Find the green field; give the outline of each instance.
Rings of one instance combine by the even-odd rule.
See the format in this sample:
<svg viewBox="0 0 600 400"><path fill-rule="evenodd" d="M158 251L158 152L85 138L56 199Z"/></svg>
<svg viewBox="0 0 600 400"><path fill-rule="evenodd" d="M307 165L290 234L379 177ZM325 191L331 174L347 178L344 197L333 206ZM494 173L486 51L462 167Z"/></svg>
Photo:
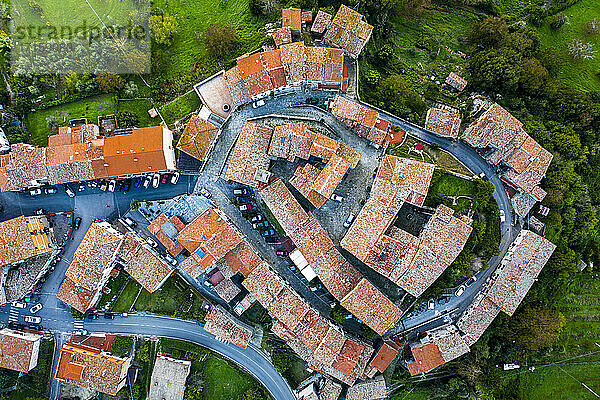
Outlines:
<svg viewBox="0 0 600 400"><path fill-rule="evenodd" d="M598 372L600 369L600 361L592 364L572 365L557 365L542 367L537 367L534 372L529 371L525 371L519 375L519 395L528 400L544 400L548 399L557 400L582 400L595 398L595 396L581 384L583 383L596 393L600 393L600 381Z"/></svg>
<svg viewBox="0 0 600 400"><path fill-rule="evenodd" d="M600 19L600 9L597 0L582 0L563 11L569 17L569 23L565 24L557 30L551 30L548 21L538 29L541 36L541 43L543 48L555 49L560 58L560 67L558 78L565 83L584 91L600 90L600 78L598 74L600 70L600 56L597 52L592 60L574 60L566 53L566 46L568 42L576 38L585 43L592 43L596 51L600 51L600 34L590 37L585 31L585 25L594 18Z"/></svg>
<svg viewBox="0 0 600 400"><path fill-rule="evenodd" d="M79 118L87 118L88 123L98 124L98 116L106 115L115 113L117 109L116 94L106 94L88 98L87 99L49 108L44 110L40 110L27 115L25 122L31 133L32 143L39 146L47 146L47 138L49 134L57 133L57 130L51 131L48 128L47 118L55 117L59 127L68 125L69 120Z"/></svg>
<svg viewBox="0 0 600 400"><path fill-rule="evenodd" d="M219 0L215 1L205 0L194 1L188 0L155 0L153 4L153 10L176 16L179 27L172 46L167 49L168 55L168 70L165 75L170 79L188 74L195 67L202 76L208 76L234 61L238 56L255 49L261 44L264 38L257 30L263 26L265 21L260 20L250 14L248 0ZM213 22L224 25L228 24L236 27L240 41L229 58L218 61L208 54L201 39L202 35Z"/></svg>
<svg viewBox="0 0 600 400"><path fill-rule="evenodd" d="M165 105L161 108L161 113L169 127L173 127L174 123L190 114L190 113L199 109L202 104L197 94L192 90L169 103Z"/></svg>
<svg viewBox="0 0 600 400"><path fill-rule="evenodd" d="M161 123L160 117L152 118L148 115L148 110L152 108L153 106L151 101L146 99L118 99L117 112L121 112L126 111L131 112L137 115L139 120L137 127L142 127L155 126Z"/></svg>

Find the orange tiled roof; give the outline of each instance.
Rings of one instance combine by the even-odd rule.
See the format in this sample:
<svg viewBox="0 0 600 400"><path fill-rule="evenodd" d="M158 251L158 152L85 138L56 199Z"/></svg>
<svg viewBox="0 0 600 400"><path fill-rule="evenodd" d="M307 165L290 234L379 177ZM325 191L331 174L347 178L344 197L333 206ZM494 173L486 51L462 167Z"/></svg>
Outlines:
<svg viewBox="0 0 600 400"><path fill-rule="evenodd" d="M206 316L203 328L206 331L222 339L241 347L245 349L247 347L252 336L252 328L240 322L219 305L213 305Z"/></svg>
<svg viewBox="0 0 600 400"><path fill-rule="evenodd" d="M342 4L336 14L328 25L323 39L326 42L342 48L355 57L357 57L360 53L372 34L373 26L363 20L363 15ZM328 21L327 15L322 15L315 32L322 30L322 26Z"/></svg>
<svg viewBox="0 0 600 400"><path fill-rule="evenodd" d="M267 151L272 132L271 128L252 122L246 121L243 125L240 133L229 161L225 175L225 179L232 180L249 186L258 187L260 182L256 179L257 173L268 170L269 162Z"/></svg>
<svg viewBox="0 0 600 400"><path fill-rule="evenodd" d="M0 331L0 367L26 373L35 367L37 363L37 355L39 348L41 336L36 334L20 332L5 328Z"/></svg>
<svg viewBox="0 0 600 400"><path fill-rule="evenodd" d="M408 368L411 375L413 376L425 373L430 371L445 363L445 362L438 347L434 342L411 349L415 362L408 364Z"/></svg>
<svg viewBox="0 0 600 400"><path fill-rule="evenodd" d="M193 157L201 161L205 159L208 151L217 137L220 131L218 127L207 121L201 120L197 115L193 115L185 128L177 144L176 148Z"/></svg>
<svg viewBox="0 0 600 400"><path fill-rule="evenodd" d="M294 30L300 30L302 22L302 14L300 9L294 8L287 8L282 10L282 27L288 27Z"/></svg>
<svg viewBox="0 0 600 400"><path fill-rule="evenodd" d="M446 137L457 138L459 132L461 121L460 114L454 112L436 108L430 108L427 113L426 117L425 128L442 136Z"/></svg>

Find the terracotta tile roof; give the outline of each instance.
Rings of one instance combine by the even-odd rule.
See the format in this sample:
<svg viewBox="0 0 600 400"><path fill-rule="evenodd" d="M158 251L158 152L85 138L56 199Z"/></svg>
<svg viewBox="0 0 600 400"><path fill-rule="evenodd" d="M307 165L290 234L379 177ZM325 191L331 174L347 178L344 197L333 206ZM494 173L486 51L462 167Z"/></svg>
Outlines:
<svg viewBox="0 0 600 400"><path fill-rule="evenodd" d="M438 346L434 343L427 344L412 348L412 352L415 362L408 364L408 368L411 375L413 376L425 373L430 371L445 363Z"/></svg>
<svg viewBox="0 0 600 400"><path fill-rule="evenodd" d="M375 143L382 144L386 138L389 126L389 123L381 118L378 112L352 100L350 100L340 95L336 95L331 105L331 113L339 120L350 128L359 135Z"/></svg>
<svg viewBox="0 0 600 400"><path fill-rule="evenodd" d="M494 272L492 276L492 283L485 292L486 296L502 310L510 316L514 313L537 278L542 269L552 254L556 247L552 242L530 231L523 230L515 240L502 260L501 264Z"/></svg>
<svg viewBox="0 0 600 400"><path fill-rule="evenodd" d="M370 363L370 367L371 366L380 372L383 373L399 353L397 346L390 340L384 342Z"/></svg>
<svg viewBox="0 0 600 400"><path fill-rule="evenodd" d="M311 22L312 20L312 11L303 11L302 14L302 22Z"/></svg>
<svg viewBox="0 0 600 400"><path fill-rule="evenodd" d="M42 336L34 333L26 333L5 328L0 331L0 367L25 373L36 367L40 343Z"/></svg>
<svg viewBox="0 0 600 400"><path fill-rule="evenodd" d="M319 9L315 18L311 28L311 32L320 33L318 34L323 34L330 24L332 20L333 16L330 14Z"/></svg>
<svg viewBox="0 0 600 400"><path fill-rule="evenodd" d="M252 271L242 283L267 310L274 319L272 331L289 344L292 349L312 367L351 385L361 375L372 353L372 348L346 337L344 333L324 318L306 302L284 281L277 276L266 264L262 264Z"/></svg>
<svg viewBox="0 0 600 400"><path fill-rule="evenodd" d="M268 170L269 162L267 151L272 132L271 128L252 122L246 121L243 125L231 156L229 160L225 175L225 179L232 180L249 186L258 187L260 182L256 178L257 173Z"/></svg>
<svg viewBox="0 0 600 400"><path fill-rule="evenodd" d="M346 396L346 400L374 400L383 399L387 397L387 390L385 381L383 375L377 376L377 378L361 382L354 385L349 388Z"/></svg>
<svg viewBox="0 0 600 400"><path fill-rule="evenodd" d="M341 395L342 387L330 379L327 379L324 386L319 392L319 400L338 400L340 393Z"/></svg>
<svg viewBox="0 0 600 400"><path fill-rule="evenodd" d="M326 43L330 43L344 49L354 57L358 56L370 38L374 27L363 20L363 15L342 4L336 14L328 25L323 39ZM319 21L315 20L315 24L319 22L315 31L318 32L327 21L328 16L323 15Z"/></svg>
<svg viewBox="0 0 600 400"><path fill-rule="evenodd" d="M252 328L242 323L231 315L222 307L218 305L212 305L205 319L204 330L220 338L243 348L247 347L252 336Z"/></svg>
<svg viewBox="0 0 600 400"><path fill-rule="evenodd" d="M156 358L153 368L150 385L149 400L161 400L165 399L174 400L183 400L186 380L191 370L191 360L180 360L165 356L159 353Z"/></svg>
<svg viewBox="0 0 600 400"><path fill-rule="evenodd" d="M486 148L486 160L495 165L504 164L510 168L503 176L504 180L518 189L530 194L538 201L542 201L546 193L539 186L552 160L552 154L542 147L523 131L521 122L496 103L488 109L468 127L463 137L466 142L474 148ZM527 208L522 206L518 211L522 212Z"/></svg>
<svg viewBox="0 0 600 400"><path fill-rule="evenodd" d="M175 257L181 253L184 248L179 243L174 241L178 233L182 230L184 225L177 216L172 216L170 219L166 214L161 214L153 220L148 227L148 229L165 247L169 253Z"/></svg>
<svg viewBox="0 0 600 400"><path fill-rule="evenodd" d="M220 131L218 127L207 121L200 119L197 115L193 115L185 128L179 140L176 148L185 153L199 160L204 161L208 151L218 136Z"/></svg>
<svg viewBox="0 0 600 400"><path fill-rule="evenodd" d="M243 239L238 245L225 254L225 261L234 275L239 272L246 278L253 270L259 266L262 261L260 257L247 240Z"/></svg>
<svg viewBox="0 0 600 400"><path fill-rule="evenodd" d="M373 329L382 335L398 320L402 312L395 305L348 263L334 247L332 241L313 215L305 212L281 180L275 179L266 187L260 191L261 197L287 234L292 240L312 267L330 293L340 301L342 305Z"/></svg>
<svg viewBox="0 0 600 400"><path fill-rule="evenodd" d="M446 77L445 83L458 91L463 91L467 85L467 81L463 78L453 72L451 72L447 78Z"/></svg>
<svg viewBox="0 0 600 400"><path fill-rule="evenodd" d="M56 372L55 379L64 382L71 382L88 389L97 391L114 396L125 384L126 374L131 362L131 358L120 358L107 353L101 352L90 347L77 345L73 343L69 343L61 349Z"/></svg>
<svg viewBox="0 0 600 400"><path fill-rule="evenodd" d="M73 259L65 273L66 278L57 295L58 298L79 311L85 313L99 292L109 276L104 271L110 269L115 258L123 237L105 222L93 222L74 254Z"/></svg>
<svg viewBox="0 0 600 400"><path fill-rule="evenodd" d="M270 35L273 37L276 46L278 47L282 45L282 44L291 43L292 41L292 37L290 27L283 27L278 29Z"/></svg>
<svg viewBox="0 0 600 400"><path fill-rule="evenodd" d="M442 136L446 137L457 138L459 132L461 121L460 114L454 112L436 108L430 108L427 113L426 117L425 128Z"/></svg>
<svg viewBox="0 0 600 400"><path fill-rule="evenodd" d="M177 236L177 241L180 243L200 262L207 256L212 256L213 260L218 260L224 257L228 252L239 244L243 240L232 226L219 211L212 208L209 208L183 229Z"/></svg>
<svg viewBox="0 0 600 400"><path fill-rule="evenodd" d="M459 329L463 333L463 337L467 345L471 346L478 341L478 340L500 312L500 308L493 303L489 298L484 295L480 295L475 299L463 313L458 320L456 324Z"/></svg>
<svg viewBox="0 0 600 400"><path fill-rule="evenodd" d="M287 8L282 10L282 27L288 27L294 30L301 30L302 18L302 13L300 9L294 8Z"/></svg>
<svg viewBox="0 0 600 400"><path fill-rule="evenodd" d="M241 289L235 285L231 279L225 279L220 282L214 286L215 292L224 300L228 303L232 301L240 292L241 294Z"/></svg>
<svg viewBox="0 0 600 400"><path fill-rule="evenodd" d="M139 283L149 292L152 293L158 289L163 284L173 271L171 267L159 257L157 253L149 247L145 241L136 234L132 232L128 232L125 237L119 251L118 256L125 264L125 271Z"/></svg>
<svg viewBox="0 0 600 400"><path fill-rule="evenodd" d="M44 231L46 227L40 218L35 216L29 217L20 216L12 219L0 222L0 266L9 265L39 255L46 253L51 250L53 245L49 237Z"/></svg>

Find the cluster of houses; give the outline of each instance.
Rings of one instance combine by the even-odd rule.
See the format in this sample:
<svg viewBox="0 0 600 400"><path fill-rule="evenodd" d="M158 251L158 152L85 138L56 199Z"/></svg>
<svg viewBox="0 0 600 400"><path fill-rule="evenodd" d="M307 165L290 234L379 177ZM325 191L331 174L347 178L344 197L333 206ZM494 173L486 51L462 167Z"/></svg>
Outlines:
<svg viewBox="0 0 600 400"><path fill-rule="evenodd" d="M240 316L255 303L260 303L273 319L271 330L315 370L324 374L323 380L305 385L298 395L303 400L337 400L342 392L341 382L350 386L345 396L347 400L379 399L387 396L383 373L397 357L412 375L423 374L468 352L500 312L513 315L556 247L533 231L523 230L512 244L495 272L459 318L408 342L386 336L398 322L404 312L344 257L339 247L416 298L422 295L461 253L472 231L472 220L444 205L427 211L423 208L435 168L434 164L388 155L382 157L368 198L337 247L313 213L305 211L288 186L296 190L318 210L329 199L346 174L361 162L361 153L338 140L312 130L304 121L270 126L247 120L242 126L223 173L225 179L258 189L261 198L296 249L292 255L306 277L317 277L338 303L384 339L378 349L349 333L320 313L271 267L225 213L212 205L198 209L186 219L176 213L162 212L150 218L149 231L192 279L208 273L214 290ZM276 46L239 57L234 68L218 73L194 87L207 110L191 117L175 148L198 161L205 161L219 136L224 119L239 106L304 84L343 93L348 86L348 70L343 56L358 57L374 30L359 13L343 5L334 16L319 10L313 22L313 13L294 8L282 10L282 27L271 33ZM97 126L88 124L77 127L62 127L43 149L23 144L12 145L10 153L0 156L0 190L16 190L31 186L120 177L175 170L173 135L165 126L137 129L102 137ZM56 297L83 314L96 306L110 277L124 270L150 293L157 291L173 272L173 267L144 239L127 227L96 220L84 234ZM524 131L523 124L495 103L479 114L461 137L499 171L511 194L516 213L524 218L546 193L539 185L553 157ZM0 223L0 259L2 266L0 305L23 296L13 288L15 281L25 294L47 269L49 256L56 248L45 217L20 217ZM129 380L132 358L111 355L112 336L74 337L61 349L54 378L114 396ZM338 121L377 147L396 140L390 122L375 109L337 93L328 103L328 110ZM36 367L41 334L0 329L0 367L26 372ZM191 362L159 354L154 362L149 399L182 399ZM212 305L207 313L203 330L245 349L256 333L221 305ZM459 139L461 120L459 112L434 107L428 111L425 128L443 137ZM272 160L302 161L287 184L268 171ZM331 47L312 47L294 39L309 22L312 34ZM397 216L408 209L424 214L422 225L403 228ZM462 92L468 82L452 72L445 85ZM34 266L16 275L14 266L45 256Z"/></svg>

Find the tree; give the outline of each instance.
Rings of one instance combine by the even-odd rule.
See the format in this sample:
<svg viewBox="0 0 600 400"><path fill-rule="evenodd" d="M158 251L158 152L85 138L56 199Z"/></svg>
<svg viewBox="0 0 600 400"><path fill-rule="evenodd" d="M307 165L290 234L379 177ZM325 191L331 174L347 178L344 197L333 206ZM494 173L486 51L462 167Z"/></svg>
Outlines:
<svg viewBox="0 0 600 400"><path fill-rule="evenodd" d="M161 45L170 46L178 29L178 25L177 21L174 17L167 14L161 15L154 15L150 17L149 22L150 27L152 36L157 44Z"/></svg>
<svg viewBox="0 0 600 400"><path fill-rule="evenodd" d="M204 398L202 391L202 387L186 385L185 391L184 394L184 400L203 400Z"/></svg>
<svg viewBox="0 0 600 400"><path fill-rule="evenodd" d="M406 116L412 113L422 114L425 110L426 104L419 94L415 92L410 83L405 77L394 74L381 81L378 86L374 95L379 104L394 113L400 116Z"/></svg>
<svg viewBox="0 0 600 400"><path fill-rule="evenodd" d="M24 130L22 126L14 126L10 125L5 130L6 136L10 143L27 143L29 139L28 133Z"/></svg>
<svg viewBox="0 0 600 400"><path fill-rule="evenodd" d="M513 317L511 325L512 331L511 335L514 335L517 346L529 351L537 351L550 345L556 341L565 323L565 318L563 314L546 307L534 305L527 306L521 310Z"/></svg>
<svg viewBox="0 0 600 400"><path fill-rule="evenodd" d="M121 111L117 113L117 120L119 127L135 127L139 123L139 119L137 115L132 112L128 111Z"/></svg>
<svg viewBox="0 0 600 400"><path fill-rule="evenodd" d="M561 13L556 14L552 19L550 23L550 27L555 30L559 29L561 27L565 24L569 22L567 15L561 12Z"/></svg>
<svg viewBox="0 0 600 400"><path fill-rule="evenodd" d="M145 342L143 346L140 349L138 355L140 360L144 362L149 362L150 354L150 344L149 342Z"/></svg>
<svg viewBox="0 0 600 400"><path fill-rule="evenodd" d="M596 51L593 48L593 43L585 43L580 40L576 38L567 43L567 53L575 59L594 59Z"/></svg>
<svg viewBox="0 0 600 400"><path fill-rule="evenodd" d="M133 210L138 210L140 207L140 201L135 199L131 201L130 205L130 209Z"/></svg>
<svg viewBox="0 0 600 400"><path fill-rule="evenodd" d="M476 193L474 199L476 208L478 211L482 211L487 208L490 203L490 200L493 200L493 194L495 190L495 187L492 183L478 178L475 181L476 189Z"/></svg>
<svg viewBox="0 0 600 400"><path fill-rule="evenodd" d="M332 315L333 319L340 323L343 323L346 318L346 317L351 314L344 308L339 304L336 304L332 311Z"/></svg>
<svg viewBox="0 0 600 400"><path fill-rule="evenodd" d="M231 51L234 45L238 40L238 36L236 30L233 26L229 25L211 24L205 33L204 38L204 43L208 51L217 58L219 58L225 55L230 51Z"/></svg>
<svg viewBox="0 0 600 400"><path fill-rule="evenodd" d="M419 18L422 16L426 6L429 4L428 0L396 0L395 8L406 17L410 19L415 18Z"/></svg>
<svg viewBox="0 0 600 400"><path fill-rule="evenodd" d="M128 336L117 336L113 341L111 349L111 353L118 356L123 356L130 353L132 346L133 338Z"/></svg>
<svg viewBox="0 0 600 400"><path fill-rule="evenodd" d="M120 76L116 74L110 73L101 73L96 76L96 81L101 91L105 93L115 92L120 90L124 87L125 83L124 79Z"/></svg>
<svg viewBox="0 0 600 400"><path fill-rule="evenodd" d="M540 61L534 58L528 58L523 63L523 67L522 67L519 81L521 88L528 93L537 93L549 78L549 74L547 70L540 62Z"/></svg>
<svg viewBox="0 0 600 400"><path fill-rule="evenodd" d="M522 56L512 48L504 47L497 49L493 49L488 51L476 53L471 60L469 64L474 83L479 86L485 89L497 92L515 92L521 75L522 61Z"/></svg>
<svg viewBox="0 0 600 400"><path fill-rule="evenodd" d="M264 398L260 391L258 389L254 388L248 388L244 393L240 399L241 400L261 400Z"/></svg>
<svg viewBox="0 0 600 400"><path fill-rule="evenodd" d="M504 41L509 32L507 25L503 18L497 17L489 17L478 23L473 24L468 35L468 39L470 43L477 46L481 45L485 47L493 47Z"/></svg>
<svg viewBox="0 0 600 400"><path fill-rule="evenodd" d="M290 368L291 364L291 359L289 355L280 351L275 351L272 355L272 361L278 373L282 374L285 372Z"/></svg>
<svg viewBox="0 0 600 400"><path fill-rule="evenodd" d="M595 35L599 33L600 33L600 20L595 18L590 21L586 24L586 30L587 34L591 35Z"/></svg>

